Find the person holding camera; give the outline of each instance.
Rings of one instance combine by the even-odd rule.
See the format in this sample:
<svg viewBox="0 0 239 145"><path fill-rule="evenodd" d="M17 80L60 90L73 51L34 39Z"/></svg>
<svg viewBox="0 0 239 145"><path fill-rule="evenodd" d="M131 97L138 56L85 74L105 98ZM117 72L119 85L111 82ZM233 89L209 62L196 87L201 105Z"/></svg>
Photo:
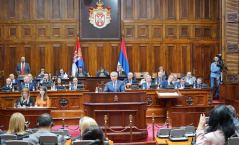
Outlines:
<svg viewBox="0 0 239 145"><path fill-rule="evenodd" d="M215 56L217 57L214 57L214 61L211 65L211 73L210 75L211 87L213 90L213 94L216 95L217 98L219 98L219 88L220 78L221 74L220 67L218 67L219 61L219 57ZM217 87L217 89L214 88L215 81L216 81Z"/></svg>

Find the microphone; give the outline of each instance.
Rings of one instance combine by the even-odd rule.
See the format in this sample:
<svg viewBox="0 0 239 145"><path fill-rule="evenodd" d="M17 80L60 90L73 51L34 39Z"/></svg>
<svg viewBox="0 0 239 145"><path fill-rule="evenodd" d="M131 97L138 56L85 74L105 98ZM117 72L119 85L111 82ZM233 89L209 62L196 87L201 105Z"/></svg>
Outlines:
<svg viewBox="0 0 239 145"><path fill-rule="evenodd" d="M95 141L88 144L86 145L91 145L96 144L102 142L98 139L95 140Z"/></svg>

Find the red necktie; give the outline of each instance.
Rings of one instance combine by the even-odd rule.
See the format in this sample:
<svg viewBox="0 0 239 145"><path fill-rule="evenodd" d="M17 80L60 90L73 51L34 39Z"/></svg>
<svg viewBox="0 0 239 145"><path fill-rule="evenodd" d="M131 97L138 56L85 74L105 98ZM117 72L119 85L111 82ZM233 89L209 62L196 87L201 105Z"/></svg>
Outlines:
<svg viewBox="0 0 239 145"><path fill-rule="evenodd" d="M24 63L22 63L22 70L21 74L24 74Z"/></svg>
<svg viewBox="0 0 239 145"><path fill-rule="evenodd" d="M119 76L121 76L121 71L120 74Z"/></svg>

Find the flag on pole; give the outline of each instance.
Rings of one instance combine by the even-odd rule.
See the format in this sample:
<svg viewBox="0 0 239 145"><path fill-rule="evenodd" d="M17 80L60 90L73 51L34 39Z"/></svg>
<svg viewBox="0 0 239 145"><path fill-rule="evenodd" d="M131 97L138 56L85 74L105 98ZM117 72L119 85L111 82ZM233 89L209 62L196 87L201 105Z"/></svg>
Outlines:
<svg viewBox="0 0 239 145"><path fill-rule="evenodd" d="M118 66L121 65L123 70L124 71L125 71L128 76L129 70L129 65L127 55L126 48L123 36L122 39L122 40L120 53L118 62L117 69L118 71Z"/></svg>
<svg viewBox="0 0 239 145"><path fill-rule="evenodd" d="M81 50L80 44L79 41L79 37L77 37L77 39L75 49L73 61L72 66L72 75L75 76L75 74L78 70L78 66L79 67L81 66L84 72L84 64L82 55Z"/></svg>

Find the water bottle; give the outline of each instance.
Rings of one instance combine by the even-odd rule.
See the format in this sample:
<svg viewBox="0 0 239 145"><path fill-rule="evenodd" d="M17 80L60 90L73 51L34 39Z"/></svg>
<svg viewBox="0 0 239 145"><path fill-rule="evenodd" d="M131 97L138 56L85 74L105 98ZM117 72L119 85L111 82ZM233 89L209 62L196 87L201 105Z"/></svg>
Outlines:
<svg viewBox="0 0 239 145"><path fill-rule="evenodd" d="M96 93L98 93L98 87L96 87L95 92Z"/></svg>
<svg viewBox="0 0 239 145"><path fill-rule="evenodd" d="M12 92L15 92L15 87L13 85L12 90Z"/></svg>
<svg viewBox="0 0 239 145"><path fill-rule="evenodd" d="M71 85L69 83L69 91L71 91Z"/></svg>
<svg viewBox="0 0 239 145"><path fill-rule="evenodd" d="M177 85L175 85L175 89L177 89Z"/></svg>
<svg viewBox="0 0 239 145"><path fill-rule="evenodd" d="M35 91L35 87L33 85L33 91Z"/></svg>
<svg viewBox="0 0 239 145"><path fill-rule="evenodd" d="M194 84L193 88L196 89L196 84Z"/></svg>
<svg viewBox="0 0 239 145"><path fill-rule="evenodd" d="M53 91L56 91L56 88L54 83L53 87Z"/></svg>
<svg viewBox="0 0 239 145"><path fill-rule="evenodd" d="M145 87L143 84L143 89L144 91Z"/></svg>
<svg viewBox="0 0 239 145"><path fill-rule="evenodd" d="M51 86L51 91L53 91L53 86Z"/></svg>

